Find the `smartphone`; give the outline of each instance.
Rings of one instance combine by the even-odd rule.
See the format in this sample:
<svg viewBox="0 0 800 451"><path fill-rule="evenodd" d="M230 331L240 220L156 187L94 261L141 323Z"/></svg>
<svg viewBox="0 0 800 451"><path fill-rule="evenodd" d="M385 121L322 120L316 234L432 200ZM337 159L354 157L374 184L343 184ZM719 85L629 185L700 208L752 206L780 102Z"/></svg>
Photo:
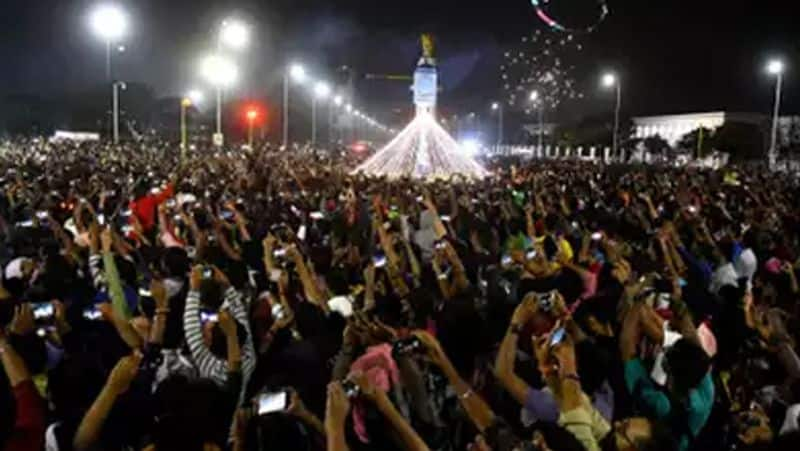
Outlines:
<svg viewBox="0 0 800 451"><path fill-rule="evenodd" d="M385 266L387 262L386 256L382 254L378 254L373 257L373 263L376 268L381 268Z"/></svg>
<svg viewBox="0 0 800 451"><path fill-rule="evenodd" d="M93 321L98 321L102 319L102 314L95 306L86 307L83 311L82 316L85 320Z"/></svg>
<svg viewBox="0 0 800 451"><path fill-rule="evenodd" d="M284 313L283 306L279 304L274 304L271 308L271 316L272 316L274 320L280 320L284 318Z"/></svg>
<svg viewBox="0 0 800 451"><path fill-rule="evenodd" d="M445 249L446 247L446 242L443 240L437 240L434 245L435 249L440 250Z"/></svg>
<svg viewBox="0 0 800 451"><path fill-rule="evenodd" d="M200 314L201 324L205 324L209 322L218 322L218 313L214 312L201 311Z"/></svg>
<svg viewBox="0 0 800 451"><path fill-rule="evenodd" d="M321 212L311 212L310 215L309 215L312 220L321 220L324 218L324 214Z"/></svg>
<svg viewBox="0 0 800 451"><path fill-rule="evenodd" d="M274 393L263 393L258 396L257 405L257 411L258 415L264 415L276 412L285 411L288 407L289 397L285 391Z"/></svg>
<svg viewBox="0 0 800 451"><path fill-rule="evenodd" d="M227 221L233 219L234 215L234 213L230 211L222 211L220 215L220 218L223 220Z"/></svg>
<svg viewBox="0 0 800 451"><path fill-rule="evenodd" d="M423 345L417 337L411 337L395 341L392 346L392 353L399 356L412 354L426 351Z"/></svg>
<svg viewBox="0 0 800 451"><path fill-rule="evenodd" d="M687 210L690 214L694 214L697 213L697 208L694 206L689 206L688 208L687 206Z"/></svg>
<svg viewBox="0 0 800 451"><path fill-rule="evenodd" d="M149 289L145 288L141 287L143 288L139 288L138 293L139 297L143 298L147 298L152 297L152 294Z"/></svg>
<svg viewBox="0 0 800 451"><path fill-rule="evenodd" d="M165 202L165 206L170 209L175 207L176 203L177 202L173 199L169 199Z"/></svg>
<svg viewBox="0 0 800 451"><path fill-rule="evenodd" d="M209 279L213 278L213 268L209 266L205 266L203 269L203 278L205 279Z"/></svg>
<svg viewBox="0 0 800 451"><path fill-rule="evenodd" d="M526 259L529 260L534 260L538 254L539 253L535 250L531 250L526 253Z"/></svg>
<svg viewBox="0 0 800 451"><path fill-rule="evenodd" d="M36 217L40 220L44 220L48 218L49 214L47 211L37 211L36 213Z"/></svg>
<svg viewBox="0 0 800 451"><path fill-rule="evenodd" d="M54 313L54 308L51 302L44 302L42 303L33 303L32 307L34 319L42 321L44 320L48 320L53 317Z"/></svg>
<svg viewBox="0 0 800 451"><path fill-rule="evenodd" d="M591 239L594 241L599 241L601 240L603 236L602 232L598 232L600 231L596 232L591 235Z"/></svg>
<svg viewBox="0 0 800 451"><path fill-rule="evenodd" d="M513 261L513 259L508 255L503 255L501 259L501 265L504 266L508 266L512 265Z"/></svg>
<svg viewBox="0 0 800 451"><path fill-rule="evenodd" d="M22 228L31 228L35 225L34 224L32 220L28 220L26 221L17 222L16 225L16 226Z"/></svg>
<svg viewBox="0 0 800 451"><path fill-rule="evenodd" d="M440 218L441 221L444 222L449 222L451 221L451 217L446 215L441 215Z"/></svg>
<svg viewBox="0 0 800 451"><path fill-rule="evenodd" d="M553 347L561 343L565 339L566 332L564 327L560 327L554 331L551 335L549 345Z"/></svg>
<svg viewBox="0 0 800 451"><path fill-rule="evenodd" d="M283 249L277 249L273 251L273 256L276 258L282 258L286 256L286 249L281 248Z"/></svg>
<svg viewBox="0 0 800 451"><path fill-rule="evenodd" d="M97 220L99 225L101 226L105 226L106 222L106 220L105 215L101 213L97 215Z"/></svg>

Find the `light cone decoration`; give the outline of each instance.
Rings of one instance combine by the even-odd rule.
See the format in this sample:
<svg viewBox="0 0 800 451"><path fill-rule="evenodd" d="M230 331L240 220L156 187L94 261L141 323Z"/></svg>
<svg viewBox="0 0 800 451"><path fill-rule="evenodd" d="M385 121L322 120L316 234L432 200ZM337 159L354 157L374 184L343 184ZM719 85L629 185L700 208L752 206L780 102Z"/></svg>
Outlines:
<svg viewBox="0 0 800 451"><path fill-rule="evenodd" d="M438 86L438 76L432 35L423 34L421 38L422 54L414 73L412 89L416 108L416 117L397 136L382 149L356 169L353 173L364 173L370 176L394 178L410 177L422 179L429 178L447 178L456 174L471 178L481 178L487 175L487 171L471 158L447 132L435 120Z"/></svg>
<svg viewBox="0 0 800 451"><path fill-rule="evenodd" d="M438 124L433 115L427 112L420 112L396 137L377 153L357 168L354 173L361 172L370 176L394 178L408 177L425 179L434 178L447 178L455 174L471 178L481 178L487 175L487 171L463 151L457 142Z"/></svg>

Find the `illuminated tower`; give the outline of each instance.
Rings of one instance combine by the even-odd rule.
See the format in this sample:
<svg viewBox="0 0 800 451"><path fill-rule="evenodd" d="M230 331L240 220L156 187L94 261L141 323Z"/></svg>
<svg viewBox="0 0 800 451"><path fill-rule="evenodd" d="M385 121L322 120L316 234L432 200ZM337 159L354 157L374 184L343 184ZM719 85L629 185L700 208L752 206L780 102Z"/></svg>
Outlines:
<svg viewBox="0 0 800 451"><path fill-rule="evenodd" d="M487 171L462 150L459 145L435 119L435 111L437 102L438 80L433 40L430 35L425 34L421 36L422 55L414 72L412 91L416 112L415 118L393 139L382 149L356 169L354 173L362 172L368 175L393 178L410 177L423 179L444 178L457 174L470 178L481 178L487 175Z"/></svg>

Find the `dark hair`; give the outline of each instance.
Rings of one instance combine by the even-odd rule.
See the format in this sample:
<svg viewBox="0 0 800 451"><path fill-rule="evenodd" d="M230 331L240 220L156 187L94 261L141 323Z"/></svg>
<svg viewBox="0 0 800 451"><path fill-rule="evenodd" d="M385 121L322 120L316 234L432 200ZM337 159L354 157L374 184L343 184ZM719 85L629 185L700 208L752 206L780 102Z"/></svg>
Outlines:
<svg viewBox="0 0 800 451"><path fill-rule="evenodd" d="M155 394L155 426L153 432L153 442L157 450L200 450L203 444L213 442L223 448L227 440L230 417L228 394L209 379L189 379L181 375L171 375L160 384Z"/></svg>
<svg viewBox="0 0 800 451"><path fill-rule="evenodd" d="M199 292L200 294L200 304L204 307L215 311L219 309L223 302L223 290L221 285L212 279L202 279Z"/></svg>
<svg viewBox="0 0 800 451"><path fill-rule="evenodd" d="M645 440L635 440L634 446L635 445L639 451L677 451L679 448L679 444L673 431L664 424L658 421L650 420L651 431L649 439Z"/></svg>
<svg viewBox="0 0 800 451"><path fill-rule="evenodd" d="M672 378L674 390L681 395L686 395L692 389L698 385L708 372L710 360L705 351L698 345L685 338L681 338L667 351L666 358L668 365L668 372Z"/></svg>
<svg viewBox="0 0 800 451"><path fill-rule="evenodd" d="M227 353L226 336L217 323L212 329L212 339L210 347L210 351L215 355L221 358L227 358ZM241 348L243 346L247 338L247 331L244 326L234 319L237 330L237 340Z"/></svg>
<svg viewBox="0 0 800 451"><path fill-rule="evenodd" d="M281 449L301 451L313 449L312 433L306 428L304 424L291 416L280 413L258 416L249 421L246 431L246 450L259 451L266 448L273 449Z"/></svg>
<svg viewBox="0 0 800 451"><path fill-rule="evenodd" d="M185 278L190 269L190 261L186 252L184 249L177 247L170 247L165 249L161 257L161 266L165 273L164 277L178 277Z"/></svg>

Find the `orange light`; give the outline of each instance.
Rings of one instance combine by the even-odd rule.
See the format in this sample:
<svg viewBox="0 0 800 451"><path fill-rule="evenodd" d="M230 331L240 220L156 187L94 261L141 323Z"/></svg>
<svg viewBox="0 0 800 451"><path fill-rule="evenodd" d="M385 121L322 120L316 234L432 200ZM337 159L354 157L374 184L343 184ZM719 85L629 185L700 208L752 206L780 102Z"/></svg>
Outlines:
<svg viewBox="0 0 800 451"><path fill-rule="evenodd" d="M250 110L247 112L247 116L248 120L253 121L257 118L258 114L259 113L255 110Z"/></svg>

